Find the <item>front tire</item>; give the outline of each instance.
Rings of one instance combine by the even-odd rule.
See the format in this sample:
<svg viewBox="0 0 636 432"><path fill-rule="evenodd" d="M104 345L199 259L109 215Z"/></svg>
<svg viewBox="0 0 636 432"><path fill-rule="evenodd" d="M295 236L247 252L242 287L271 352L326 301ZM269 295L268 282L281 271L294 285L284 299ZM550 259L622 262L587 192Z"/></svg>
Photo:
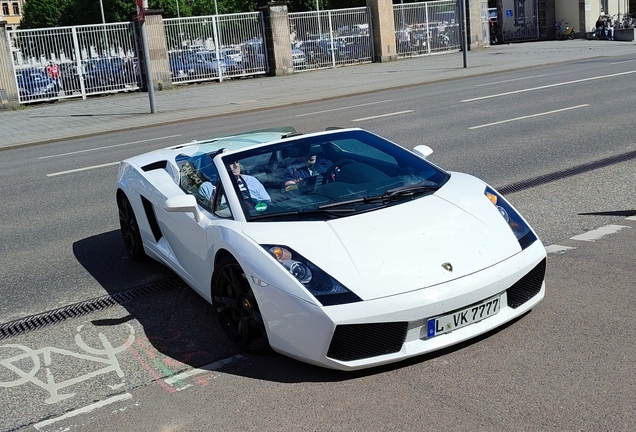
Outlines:
<svg viewBox="0 0 636 432"><path fill-rule="evenodd" d="M557 30L555 33L555 38L558 40L562 40L563 38L563 34L561 30Z"/></svg>
<svg viewBox="0 0 636 432"><path fill-rule="evenodd" d="M118 207L119 213L120 227L124 243L129 256L136 261L141 261L146 258L138 224L132 207L128 199L124 193L120 193L117 198Z"/></svg>
<svg viewBox="0 0 636 432"><path fill-rule="evenodd" d="M271 352L263 319L253 292L244 272L236 260L231 256L224 256L217 264L212 280L212 298L217 317L224 332L237 346L248 352L260 354Z"/></svg>

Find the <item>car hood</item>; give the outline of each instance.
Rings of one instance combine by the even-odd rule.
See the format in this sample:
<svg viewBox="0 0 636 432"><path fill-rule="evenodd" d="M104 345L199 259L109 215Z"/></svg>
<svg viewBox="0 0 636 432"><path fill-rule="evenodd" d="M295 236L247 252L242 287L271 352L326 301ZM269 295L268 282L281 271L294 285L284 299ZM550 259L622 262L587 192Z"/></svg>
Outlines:
<svg viewBox="0 0 636 432"><path fill-rule="evenodd" d="M365 300L389 296L436 285L474 273L503 261L521 250L519 243L496 209L483 194L484 184L475 187L473 182L460 181L446 186L435 194L379 210L329 221L249 223L245 225L244 233L260 244L287 246L305 257ZM476 193L458 193L470 185ZM450 262L452 272L442 266Z"/></svg>

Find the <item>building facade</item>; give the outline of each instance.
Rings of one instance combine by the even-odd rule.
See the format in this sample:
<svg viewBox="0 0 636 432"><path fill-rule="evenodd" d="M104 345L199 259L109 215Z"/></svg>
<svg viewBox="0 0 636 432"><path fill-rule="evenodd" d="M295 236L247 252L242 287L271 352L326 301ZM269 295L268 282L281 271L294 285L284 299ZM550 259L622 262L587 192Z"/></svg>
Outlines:
<svg viewBox="0 0 636 432"><path fill-rule="evenodd" d="M18 28L22 16L22 12L25 0L1 0L0 5L0 21L6 21L6 26L7 30L14 30Z"/></svg>

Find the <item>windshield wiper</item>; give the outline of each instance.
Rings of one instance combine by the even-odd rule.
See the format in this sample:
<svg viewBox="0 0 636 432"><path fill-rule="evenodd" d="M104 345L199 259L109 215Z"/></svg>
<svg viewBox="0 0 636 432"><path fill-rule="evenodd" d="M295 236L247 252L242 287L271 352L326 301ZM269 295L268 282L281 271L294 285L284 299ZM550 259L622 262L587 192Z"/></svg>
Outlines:
<svg viewBox="0 0 636 432"><path fill-rule="evenodd" d="M387 190L384 194L357 198L345 201L330 203L319 206L319 209L326 209L353 204L362 203L367 204L376 202L387 203L391 201L395 198L413 196L424 193L437 191L441 186L434 184L435 185L429 184L419 183L417 184L402 186Z"/></svg>
<svg viewBox="0 0 636 432"><path fill-rule="evenodd" d="M339 217L347 213L352 213L357 210L353 208L348 208L326 209L321 206L319 208L305 209L301 209L289 211L275 213L255 215L251 215L249 219L250 221L274 218L293 216L313 215L318 214L323 214L334 217Z"/></svg>

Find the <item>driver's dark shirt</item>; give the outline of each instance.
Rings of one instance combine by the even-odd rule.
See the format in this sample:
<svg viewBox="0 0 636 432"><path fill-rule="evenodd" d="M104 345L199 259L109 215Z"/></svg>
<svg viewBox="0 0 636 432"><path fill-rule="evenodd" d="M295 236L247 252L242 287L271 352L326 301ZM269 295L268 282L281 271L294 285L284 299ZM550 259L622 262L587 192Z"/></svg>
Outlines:
<svg viewBox="0 0 636 432"><path fill-rule="evenodd" d="M332 162L326 159L318 159L310 171L309 167L304 162L297 164L291 166L286 169L284 181L285 183L289 181L294 181L307 178L321 174L324 174L329 168L332 164Z"/></svg>

